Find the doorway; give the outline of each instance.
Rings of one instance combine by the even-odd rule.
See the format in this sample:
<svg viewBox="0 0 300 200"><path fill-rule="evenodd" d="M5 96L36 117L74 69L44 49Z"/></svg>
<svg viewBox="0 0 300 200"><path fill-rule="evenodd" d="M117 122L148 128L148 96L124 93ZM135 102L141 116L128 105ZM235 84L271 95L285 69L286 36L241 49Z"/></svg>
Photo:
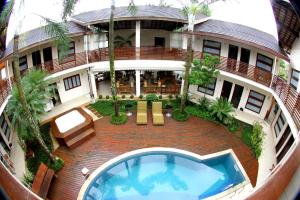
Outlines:
<svg viewBox="0 0 300 200"><path fill-rule="evenodd" d="M238 108L238 106L240 102L243 91L244 88L241 86L237 84L235 84L235 85L232 97L231 102L232 103L234 108Z"/></svg>
<svg viewBox="0 0 300 200"><path fill-rule="evenodd" d="M235 70L236 68L237 59L238 55L238 46L233 45L229 45L229 50L228 57L229 59L227 61L227 68L231 70Z"/></svg>
<svg viewBox="0 0 300 200"><path fill-rule="evenodd" d="M45 68L49 70L53 70L53 63L52 59L53 61L52 54L52 48L50 47L46 48L44 48L43 51L43 56Z"/></svg>
<svg viewBox="0 0 300 200"><path fill-rule="evenodd" d="M228 100L229 99L232 87L232 83L228 81L226 81L224 80L222 89L221 93L221 97L223 97L223 98Z"/></svg>
<svg viewBox="0 0 300 200"><path fill-rule="evenodd" d="M37 68L35 69L41 69L41 58L40 51L36 51L32 53L32 58L33 66Z"/></svg>
<svg viewBox="0 0 300 200"><path fill-rule="evenodd" d="M157 47L165 47L165 38L161 37L156 37L153 39L155 39L154 43L155 42L154 46Z"/></svg>
<svg viewBox="0 0 300 200"><path fill-rule="evenodd" d="M250 59L250 51L249 49L241 48L241 53L240 60L239 69L238 71L244 74L247 74L248 70L248 66Z"/></svg>

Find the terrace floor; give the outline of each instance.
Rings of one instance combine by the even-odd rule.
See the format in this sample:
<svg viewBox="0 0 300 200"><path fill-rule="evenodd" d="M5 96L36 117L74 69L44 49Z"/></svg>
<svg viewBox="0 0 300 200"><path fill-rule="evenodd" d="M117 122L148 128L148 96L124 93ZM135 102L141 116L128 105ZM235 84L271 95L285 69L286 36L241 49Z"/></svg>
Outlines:
<svg viewBox="0 0 300 200"><path fill-rule="evenodd" d="M62 199L67 200L72 200L76 199L80 189L85 180L81 173L82 167L87 167L92 172L101 165L107 161L123 153L141 148L154 147L171 147L190 151L202 155L213 153L232 148L239 159L250 179L253 186L255 186L258 172L258 162L253 155L250 149L235 135L222 126L192 116L187 122L177 122L170 118L165 118L165 126L152 126L152 120L151 113L148 111L148 125L144 126L135 124L135 113L125 125L117 126L109 124L109 118L105 117L95 121L96 136L86 142L77 148L70 150L69 148L62 146L55 151L55 154L61 157L65 161L65 165L62 170L58 173L58 178L53 181L48 196L49 199L58 200Z"/></svg>

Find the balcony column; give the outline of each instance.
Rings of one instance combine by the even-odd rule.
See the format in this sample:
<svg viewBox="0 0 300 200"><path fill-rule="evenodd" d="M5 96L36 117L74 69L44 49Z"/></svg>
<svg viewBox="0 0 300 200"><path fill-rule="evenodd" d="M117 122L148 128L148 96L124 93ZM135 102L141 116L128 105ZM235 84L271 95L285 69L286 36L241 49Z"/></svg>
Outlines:
<svg viewBox="0 0 300 200"><path fill-rule="evenodd" d="M184 94L183 93L184 83L184 79L182 78L181 84L180 95Z"/></svg>
<svg viewBox="0 0 300 200"><path fill-rule="evenodd" d="M136 70L136 95L137 97L140 96L140 71L138 70Z"/></svg>
<svg viewBox="0 0 300 200"><path fill-rule="evenodd" d="M93 72L90 71L88 72L90 81L91 89L91 94L93 95L91 95L93 99L96 99L98 95L97 94L97 90L96 85L95 76Z"/></svg>
<svg viewBox="0 0 300 200"><path fill-rule="evenodd" d="M136 21L136 28L135 39L136 55L136 59L140 59L140 43L141 27L141 23L140 21Z"/></svg>
<svg viewBox="0 0 300 200"><path fill-rule="evenodd" d="M11 77L10 75L9 66L9 62L7 59L5 69L6 73L6 77L8 80L9 85L10 89L12 89L12 85L11 78L13 78L13 74Z"/></svg>
<svg viewBox="0 0 300 200"><path fill-rule="evenodd" d="M89 61L88 57L89 47L89 34L85 34L84 37L84 46L86 58L86 62L88 65Z"/></svg>

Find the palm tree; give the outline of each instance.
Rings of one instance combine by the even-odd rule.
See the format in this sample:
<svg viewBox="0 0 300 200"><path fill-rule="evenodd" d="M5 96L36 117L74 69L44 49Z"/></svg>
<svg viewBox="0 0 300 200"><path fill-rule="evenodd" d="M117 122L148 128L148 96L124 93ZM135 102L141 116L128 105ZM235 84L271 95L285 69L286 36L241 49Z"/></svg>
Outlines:
<svg viewBox="0 0 300 200"><path fill-rule="evenodd" d="M36 70L31 70L25 75L21 81L23 88L26 100L29 106L30 112L34 119L34 121L38 122L41 116L45 113L44 108L46 104L51 97L51 89L48 85L48 82L44 80L47 75L44 71ZM23 112L25 112L23 107L20 103L20 96L17 88L15 84L12 90L12 96L9 101L6 109L8 114L12 119L13 128L17 130L18 137L22 143L22 144L26 144L26 142L34 139L35 138L31 130L31 126L24 118Z"/></svg>
<svg viewBox="0 0 300 200"><path fill-rule="evenodd" d="M19 36L17 30L14 35L13 44L13 65L15 85L16 88L14 93L18 98L18 102L20 102L23 111L22 113L24 123L27 123L27 128L29 128L31 136L37 140L41 147L49 157L51 162L54 163L56 162L55 156L50 152L42 138L37 119L32 112L26 98L24 90L22 86L20 71L19 64ZM3 24L11 15L12 11L15 6L15 0L10 0L5 6L3 10L0 15L0 26L2 27L5 25ZM64 38L65 32L57 31L51 32L54 34L60 34L61 37ZM24 0L21 0L19 7L19 10L24 4ZM23 23L19 20L18 24L19 26ZM57 24L53 23L49 25L51 27ZM50 29L53 30L54 28ZM21 131L21 129L18 130Z"/></svg>
<svg viewBox="0 0 300 200"><path fill-rule="evenodd" d="M184 81L182 97L181 96L180 112L183 113L184 111L185 106L187 98L189 85L189 79L190 71L192 64L193 58L192 39L192 35L194 27L194 23L196 14L200 13L201 9L201 7L196 1L192 0L191 0L188 5L184 6L183 10L183 14L188 18L188 27L185 34L186 34L187 38L187 52L185 62L185 68L184 77L183 81Z"/></svg>

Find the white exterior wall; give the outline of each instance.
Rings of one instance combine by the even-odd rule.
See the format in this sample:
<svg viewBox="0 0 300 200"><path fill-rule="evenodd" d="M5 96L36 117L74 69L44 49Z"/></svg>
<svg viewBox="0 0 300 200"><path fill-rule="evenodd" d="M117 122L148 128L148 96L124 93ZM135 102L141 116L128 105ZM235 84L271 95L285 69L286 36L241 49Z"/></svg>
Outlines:
<svg viewBox="0 0 300 200"><path fill-rule="evenodd" d="M71 100L84 95L89 95L90 92L88 78L88 74L86 70L82 70L82 71L75 72L70 74L68 74L61 76L57 82L57 87L61 102L62 103L64 103ZM80 74L81 86L66 91L65 88L64 84L63 79L77 74Z"/></svg>
<svg viewBox="0 0 300 200"><path fill-rule="evenodd" d="M293 44L292 47L290 55L290 66L295 69L299 71L300 71L300 38L296 38L296 39Z"/></svg>
<svg viewBox="0 0 300 200"><path fill-rule="evenodd" d="M108 45L107 38L105 33L101 33L103 34L93 34L88 36L89 44L89 50L94 50L100 48L104 48L108 47Z"/></svg>
<svg viewBox="0 0 300 200"><path fill-rule="evenodd" d="M231 90L231 94L229 100L230 102L231 100L234 89L235 84L237 84L244 87L244 88L239 105L237 109L243 108L243 112L251 114L259 118L264 119L265 116L271 104L272 95L265 91L259 88L249 84L247 84L239 80L228 77L221 75L217 78L214 94L213 96L206 94L205 93L205 97L209 98L209 99L213 100L220 97L221 95L223 85L224 81L225 80L230 82L233 83ZM257 113L252 111L245 108L248 98L251 89L262 94L266 96L262 107L260 113ZM204 93L197 91L198 86L194 85L191 85L189 91L190 92L199 96L204 96L204 95Z"/></svg>

